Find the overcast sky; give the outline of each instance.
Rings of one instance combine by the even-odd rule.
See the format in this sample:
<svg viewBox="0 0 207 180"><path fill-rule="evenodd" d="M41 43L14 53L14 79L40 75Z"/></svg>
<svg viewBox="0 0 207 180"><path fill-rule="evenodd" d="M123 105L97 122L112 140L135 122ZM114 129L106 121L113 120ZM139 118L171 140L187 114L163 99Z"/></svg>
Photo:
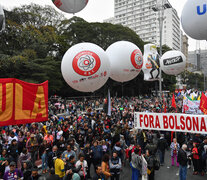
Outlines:
<svg viewBox="0 0 207 180"><path fill-rule="evenodd" d="M80 12L75 15L81 17L90 22L98 21L99 22L103 22L103 20L114 16L114 0L89 0L89 2L87 6ZM57 9L52 2L52 0L5 0L0 0L0 5L1 5L6 8L11 9L14 7L19 6L21 6L23 4L27 4L34 3L42 5L50 5ZM182 9L184 5L187 0L169 0L169 1L172 5L178 12L179 18L181 15ZM191 39L189 39L189 49L191 50L195 50L196 48L196 41ZM206 41L201 41L201 48L203 49L207 49L207 45ZM72 17L74 15L71 15L64 13L68 18Z"/></svg>

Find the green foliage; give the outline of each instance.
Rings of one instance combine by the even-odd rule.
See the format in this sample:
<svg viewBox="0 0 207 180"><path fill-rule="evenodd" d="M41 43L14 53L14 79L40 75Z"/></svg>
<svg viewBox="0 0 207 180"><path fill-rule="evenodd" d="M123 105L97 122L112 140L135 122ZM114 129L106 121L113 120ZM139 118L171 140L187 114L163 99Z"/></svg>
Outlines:
<svg viewBox="0 0 207 180"><path fill-rule="evenodd" d="M196 72L192 72L186 71L182 73L181 76L181 77L183 81L182 83L187 85L187 89L194 89L192 88L202 91L204 88L204 75L202 73Z"/></svg>
<svg viewBox="0 0 207 180"><path fill-rule="evenodd" d="M21 7L5 13L6 17L6 29L0 36L1 40L0 45L0 78L6 78L11 77L20 79L28 82L41 83L44 81L49 80L49 90L50 95L57 94L63 96L69 96L90 95L90 93L81 93L70 88L63 79L61 73L61 60L66 51L72 46L78 43L85 42L89 42L94 43L106 50L113 42L124 40L129 41L135 44L143 51L144 43L135 32L128 28L120 25L114 25L107 23L87 23L83 18L74 17L68 20L61 14L55 11L52 7L48 6L43 7L35 4L25 5ZM155 82L147 82L143 81L143 72L138 77L131 81L123 84L124 95L135 95L148 93L155 88ZM105 86L96 92L96 94L103 95L107 92L107 88L111 86L113 95L122 95L122 84L109 79ZM164 85L167 89L175 84L173 77L164 76ZM163 46L163 50L167 49Z"/></svg>

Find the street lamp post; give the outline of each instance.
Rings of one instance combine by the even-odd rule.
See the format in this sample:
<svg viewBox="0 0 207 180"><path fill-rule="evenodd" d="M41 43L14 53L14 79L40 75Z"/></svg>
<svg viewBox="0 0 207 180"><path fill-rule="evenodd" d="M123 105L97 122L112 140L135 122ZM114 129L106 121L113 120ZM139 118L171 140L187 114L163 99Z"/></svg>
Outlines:
<svg viewBox="0 0 207 180"><path fill-rule="evenodd" d="M159 55L160 53L160 59L162 55L162 43L163 27L163 23L165 18L164 17L164 10L167 9L172 8L172 7L167 0L167 3L166 0L162 0L161 4L157 4L154 8L153 6L152 9L154 12L158 12L159 29L160 35L160 50ZM162 97L162 72L160 67L159 69L160 74L159 81L159 87L160 97Z"/></svg>

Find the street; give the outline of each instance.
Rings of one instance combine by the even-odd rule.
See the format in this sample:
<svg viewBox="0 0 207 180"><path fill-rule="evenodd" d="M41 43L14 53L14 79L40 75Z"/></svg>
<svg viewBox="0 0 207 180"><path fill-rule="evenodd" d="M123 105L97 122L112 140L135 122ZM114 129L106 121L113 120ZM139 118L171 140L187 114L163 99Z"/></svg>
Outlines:
<svg viewBox="0 0 207 180"><path fill-rule="evenodd" d="M155 180L179 180L179 168L175 166L171 166L171 163L170 150L167 150L165 156L165 165L160 167L160 170L155 172ZM187 178L187 180L203 180L207 178L207 177L206 173L204 176L198 175L193 175L193 167L190 168L192 169L188 169ZM121 173L120 180L130 180L131 178L131 168L127 165L128 166L123 168L123 172Z"/></svg>

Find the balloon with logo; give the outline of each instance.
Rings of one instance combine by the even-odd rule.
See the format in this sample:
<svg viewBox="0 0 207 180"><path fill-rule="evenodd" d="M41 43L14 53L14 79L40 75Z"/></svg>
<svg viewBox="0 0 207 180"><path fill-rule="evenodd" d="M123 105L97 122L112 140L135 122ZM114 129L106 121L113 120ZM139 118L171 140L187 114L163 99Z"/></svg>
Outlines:
<svg viewBox="0 0 207 180"><path fill-rule="evenodd" d="M110 77L114 80L120 82L124 82L129 81L133 79L140 73L143 63L143 57L141 52L139 48L134 44L130 42L126 41L119 41L114 43L107 48L106 52L109 58L111 66L111 72Z"/></svg>
<svg viewBox="0 0 207 180"><path fill-rule="evenodd" d="M87 5L88 1L89 0L52 0L52 1L55 5L58 8L63 11L67 13L73 13L73 14L78 12L80 11Z"/></svg>
<svg viewBox="0 0 207 180"><path fill-rule="evenodd" d="M162 55L160 63L161 67L161 68L164 72L165 73L169 75L177 75L181 73L185 70L186 66L186 58L184 54L182 52L173 50L171 51L169 51Z"/></svg>
<svg viewBox="0 0 207 180"><path fill-rule="evenodd" d="M5 17L3 8L0 6L0 32L4 30L5 28Z"/></svg>
<svg viewBox="0 0 207 180"><path fill-rule="evenodd" d="M62 60L61 67L61 69L63 77L69 86L73 87L72 88L82 92L93 92L100 88L105 84L109 77L110 73L110 63L108 57L105 52L102 48L94 44L90 43L81 43L73 46L66 52Z"/></svg>
<svg viewBox="0 0 207 180"><path fill-rule="evenodd" d="M188 0L184 6L181 17L181 23L184 30L186 34L192 38L199 40L207 40L207 22L206 24L207 18L207 0Z"/></svg>
<svg viewBox="0 0 207 180"><path fill-rule="evenodd" d="M152 44L146 44L144 47L143 65L142 69L144 73L144 80L147 81L154 81L159 79L160 69L159 71L160 65L159 58L159 54L158 54L156 45Z"/></svg>

